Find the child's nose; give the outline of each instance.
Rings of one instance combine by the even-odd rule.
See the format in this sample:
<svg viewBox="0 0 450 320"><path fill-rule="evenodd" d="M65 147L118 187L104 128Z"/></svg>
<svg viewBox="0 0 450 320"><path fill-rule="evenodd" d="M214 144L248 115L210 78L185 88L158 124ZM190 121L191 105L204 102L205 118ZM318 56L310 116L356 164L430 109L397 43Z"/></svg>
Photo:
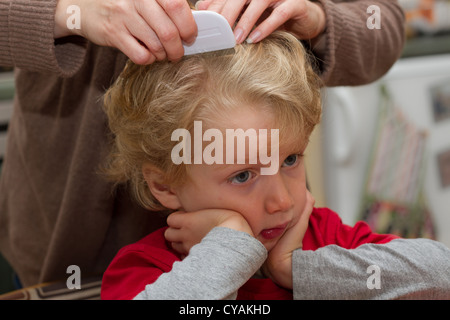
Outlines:
<svg viewBox="0 0 450 320"><path fill-rule="evenodd" d="M293 200L289 192L288 188L279 174L273 175L269 185L270 186L267 190L266 205L266 211L271 214L279 212L284 212L289 210L293 205Z"/></svg>

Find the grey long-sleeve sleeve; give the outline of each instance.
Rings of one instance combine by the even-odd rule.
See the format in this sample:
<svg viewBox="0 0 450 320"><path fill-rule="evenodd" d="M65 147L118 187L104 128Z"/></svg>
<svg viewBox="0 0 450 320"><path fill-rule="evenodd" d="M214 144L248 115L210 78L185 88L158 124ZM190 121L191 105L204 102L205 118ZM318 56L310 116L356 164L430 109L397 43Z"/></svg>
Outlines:
<svg viewBox="0 0 450 320"><path fill-rule="evenodd" d="M237 295L237 291L261 266L267 258L267 252L264 246L257 240L246 233L237 231L228 228L218 227L211 230L200 243L191 248L189 255L181 262L175 262L171 271L160 276L156 282L146 286L144 290L136 296L134 300L167 299L235 299Z"/></svg>
<svg viewBox="0 0 450 320"><path fill-rule="evenodd" d="M450 250L441 243L426 239L398 239L385 244L364 244L355 249L350 250L334 245L330 245L314 251L306 251L298 250L294 251L293 260L294 299L450 299Z"/></svg>
<svg viewBox="0 0 450 320"><path fill-rule="evenodd" d="M312 251L295 250L293 257L293 282L294 299L450 299L450 249L438 242L426 239L398 239L385 244L365 244L350 250L335 245L331 245ZM261 243L247 234L226 228L215 228L197 245L192 248L190 254L181 262L175 263L171 272L163 274L156 282L147 286L135 299L235 299L237 291L261 266L267 257L267 252Z"/></svg>

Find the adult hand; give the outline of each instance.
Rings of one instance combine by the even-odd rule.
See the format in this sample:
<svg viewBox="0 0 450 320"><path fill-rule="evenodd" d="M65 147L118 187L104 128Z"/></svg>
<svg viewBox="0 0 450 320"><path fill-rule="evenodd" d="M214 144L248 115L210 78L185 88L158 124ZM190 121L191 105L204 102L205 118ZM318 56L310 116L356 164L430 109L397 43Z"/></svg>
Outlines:
<svg viewBox="0 0 450 320"><path fill-rule="evenodd" d="M171 242L172 248L183 255L187 255L192 247L203 239L207 234L211 230L215 227L225 227L240 231L246 232L252 236L254 236L250 227L242 215L234 211L222 209L206 209L193 212L188 212L178 211L171 214L167 219L167 223L169 227L165 232L165 237L167 241Z"/></svg>
<svg viewBox="0 0 450 320"><path fill-rule="evenodd" d="M280 239L272 250L268 253L268 257L262 268L264 273L274 281L283 287L290 289L293 287L292 268L292 259L293 251L302 248L302 242L305 234L308 227L309 219L313 209L315 201L312 195L307 190L307 200L303 211L298 221L294 226L290 227Z"/></svg>
<svg viewBox="0 0 450 320"><path fill-rule="evenodd" d="M58 0L55 15L55 22L54 37L58 38L70 35L79 35L99 45L115 47L121 51L137 64L149 64L157 60L162 60L166 58L173 61L181 58L185 53L181 42L192 43L197 35L197 27L187 0L62 0ZM66 26L68 17L67 8L72 5L76 5L80 10L80 29L70 29Z"/></svg>
<svg viewBox="0 0 450 320"><path fill-rule="evenodd" d="M239 0L235 1L219 0L206 0L196 2L196 8L200 10L209 10L217 12L223 15L232 27L237 22L234 31L237 43L241 43L248 37L248 41L254 43L263 39L277 29L283 29L292 33L300 39L313 39L321 34L325 29L326 22L324 10L319 4L306 0ZM257 27L252 31L253 26Z"/></svg>

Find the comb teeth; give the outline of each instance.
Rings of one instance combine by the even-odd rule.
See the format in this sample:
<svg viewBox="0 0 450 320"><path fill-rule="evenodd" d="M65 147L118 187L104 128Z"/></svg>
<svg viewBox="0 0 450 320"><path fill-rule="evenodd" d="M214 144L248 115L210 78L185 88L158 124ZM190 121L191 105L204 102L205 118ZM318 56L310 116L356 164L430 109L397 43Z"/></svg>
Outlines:
<svg viewBox="0 0 450 320"><path fill-rule="evenodd" d="M223 50L234 48L236 44L235 38L232 30L226 19L221 15L212 11L192 11L198 30L198 34L195 40L191 45L183 44L184 50L185 51L184 55L190 55Z"/></svg>

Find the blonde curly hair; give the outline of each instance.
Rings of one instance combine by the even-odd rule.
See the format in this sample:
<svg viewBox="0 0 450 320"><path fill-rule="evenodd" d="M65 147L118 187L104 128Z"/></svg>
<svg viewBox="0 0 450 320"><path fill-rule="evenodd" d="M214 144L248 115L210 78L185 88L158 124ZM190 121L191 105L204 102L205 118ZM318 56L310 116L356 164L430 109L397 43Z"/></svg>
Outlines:
<svg viewBox="0 0 450 320"><path fill-rule="evenodd" d="M295 137L306 144L315 125L320 121L321 113L320 89L322 84L312 67L310 59L300 41L288 33L279 31L274 33L259 43L253 44L244 43L236 46L234 54L218 54L214 53L186 56L177 62L163 61L144 66L129 62L119 78L105 94L104 107L113 137L113 146L106 168L109 178L117 184L126 183L130 186L138 202L144 207L151 210L166 210L151 193L144 179L142 168L144 164L149 164L163 172L168 184L182 184L186 178L186 164L175 165L171 159L171 150L179 142L171 140L171 134L175 129L182 128L192 131L194 120L208 121L229 117L245 105L260 105L264 113L268 107L274 116L280 135L280 141L284 141L289 137Z"/></svg>

